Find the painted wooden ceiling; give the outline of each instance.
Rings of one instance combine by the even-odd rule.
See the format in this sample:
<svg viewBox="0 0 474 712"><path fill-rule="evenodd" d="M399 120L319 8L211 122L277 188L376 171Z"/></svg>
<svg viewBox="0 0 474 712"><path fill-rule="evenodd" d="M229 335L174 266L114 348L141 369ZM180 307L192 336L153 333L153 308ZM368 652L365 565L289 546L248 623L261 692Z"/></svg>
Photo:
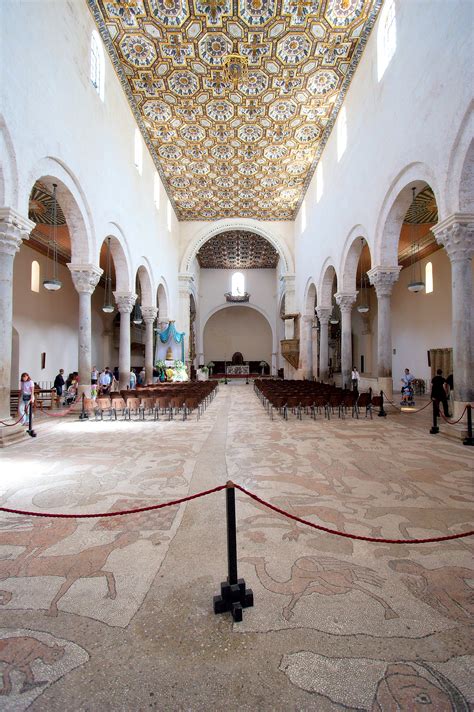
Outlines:
<svg viewBox="0 0 474 712"><path fill-rule="evenodd" d="M242 269L275 268L278 263L278 254L274 247L264 238L252 232L240 230L235 230L222 233L213 237L202 246L197 255L198 262L201 268L227 269Z"/></svg>
<svg viewBox="0 0 474 712"><path fill-rule="evenodd" d="M137 121L180 220L210 220L233 217L250 217L265 220L294 219L334 122L381 5L381 0L87 0ZM226 80L223 63L233 53L247 63L248 77L235 84Z"/></svg>

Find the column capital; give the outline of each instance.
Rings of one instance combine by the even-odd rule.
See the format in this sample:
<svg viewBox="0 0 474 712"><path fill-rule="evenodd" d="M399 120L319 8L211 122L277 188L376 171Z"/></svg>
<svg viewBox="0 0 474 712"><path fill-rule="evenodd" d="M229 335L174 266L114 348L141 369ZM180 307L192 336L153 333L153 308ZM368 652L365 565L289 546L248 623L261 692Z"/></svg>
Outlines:
<svg viewBox="0 0 474 712"><path fill-rule="evenodd" d="M156 318L158 311L157 307L149 306L142 306L141 309L143 319L146 324L152 324Z"/></svg>
<svg viewBox="0 0 474 712"><path fill-rule="evenodd" d="M75 288L78 293L85 293L92 294L99 281L103 271L102 269L92 264L78 264L68 263L67 265L70 271L73 283Z"/></svg>
<svg viewBox="0 0 474 712"><path fill-rule="evenodd" d="M358 292L351 293L347 293L339 292L334 295L336 302L340 308L341 312L346 312L350 313L355 302L357 297Z"/></svg>
<svg viewBox="0 0 474 712"><path fill-rule="evenodd" d="M398 280L401 267L400 265L392 266L379 266L374 267L370 270L367 273L371 285L375 287L377 295L377 297L386 296L390 296L394 285Z"/></svg>
<svg viewBox="0 0 474 712"><path fill-rule="evenodd" d="M332 313L332 307L317 306L316 311L319 320L321 324L327 326L329 322L330 317Z"/></svg>
<svg viewBox="0 0 474 712"><path fill-rule="evenodd" d="M114 292L114 297L117 305L118 311L122 314L130 314L132 311L137 298L137 294L130 292L124 293Z"/></svg>
<svg viewBox="0 0 474 712"><path fill-rule="evenodd" d="M184 285L188 286L194 282L194 275L186 272L187 273L178 273L178 282L179 286Z"/></svg>
<svg viewBox="0 0 474 712"><path fill-rule="evenodd" d="M473 258L474 252L474 214L470 213L454 213L433 226L432 230L438 244L443 245L448 255L451 262L468 260Z"/></svg>
<svg viewBox="0 0 474 712"><path fill-rule="evenodd" d="M34 228L36 224L13 209L8 207L4 207L0 209L0 253L15 255L20 248L22 241L28 239L31 232Z"/></svg>

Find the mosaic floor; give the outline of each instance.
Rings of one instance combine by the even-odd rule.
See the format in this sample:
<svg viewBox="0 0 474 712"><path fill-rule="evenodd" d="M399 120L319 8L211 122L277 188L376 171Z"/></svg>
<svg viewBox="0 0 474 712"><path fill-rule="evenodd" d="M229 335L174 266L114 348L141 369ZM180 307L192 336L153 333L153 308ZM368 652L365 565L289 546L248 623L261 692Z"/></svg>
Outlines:
<svg viewBox="0 0 474 712"><path fill-rule="evenodd" d="M237 497L239 573L255 593L255 607L245 610L242 624L212 613L212 599L226 573L225 502L223 491L189 503L139 515L93 520L28 518L0 513L0 637L1 709L10 711L117 710L298 710L371 712L414 711L467 712L474 704L473 661L474 579L472 538L427 545L371 544L325 534L275 514L239 492ZM270 420L250 386L238 383L223 387L200 421L91 423L68 419L38 427L38 438L1 452L1 506L56 512L78 513L120 510L178 498L234 480L273 504L327 527L366 536L396 538L434 537L473 529L473 450L441 437L433 437L401 417L352 420Z"/></svg>

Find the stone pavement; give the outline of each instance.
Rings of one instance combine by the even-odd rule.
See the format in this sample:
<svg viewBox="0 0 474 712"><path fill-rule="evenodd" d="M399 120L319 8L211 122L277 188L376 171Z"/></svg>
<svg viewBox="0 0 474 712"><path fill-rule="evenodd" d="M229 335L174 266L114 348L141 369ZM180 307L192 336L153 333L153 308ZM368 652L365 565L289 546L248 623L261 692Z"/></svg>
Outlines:
<svg viewBox="0 0 474 712"><path fill-rule="evenodd" d="M321 533L273 513L237 492L239 573L254 590L255 604L238 624L212 613L212 598L226 572L225 495L221 492L182 505L149 513L104 519L80 520L25 518L0 512L0 669L3 675L2 710L264 710L371 711L414 710L467 711L473 703L473 539L425 545L370 544ZM67 418L39 431L38 437L1 453L1 506L73 513L112 511L179 498L233 480L281 508L330 528L376 537L409 538L438 536L473 529L472 449L413 427L402 417L368 420L270 420L249 385L224 386L199 422L81 422Z"/></svg>

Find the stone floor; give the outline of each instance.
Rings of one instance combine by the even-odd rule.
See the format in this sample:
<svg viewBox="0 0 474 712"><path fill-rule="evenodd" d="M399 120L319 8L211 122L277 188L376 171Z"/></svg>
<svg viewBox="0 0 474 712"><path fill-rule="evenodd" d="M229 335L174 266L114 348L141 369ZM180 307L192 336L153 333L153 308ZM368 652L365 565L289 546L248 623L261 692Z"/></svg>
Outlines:
<svg viewBox="0 0 474 712"><path fill-rule="evenodd" d="M0 512L0 669L3 674L2 711L211 710L422 711L467 712L474 703L472 624L474 620L472 538L429 545L394 545L360 542L323 533L274 514L239 492L237 497L239 573L254 590L255 607L245 610L242 624L212 613L212 598L226 572L225 495L221 492L182 505L139 515L91 520L26 518ZM240 383L224 386L199 422L82 422L68 418L38 426L38 437L1 452L1 506L68 513L111 511L179 498L233 480L276 505L332 529L375 537L410 538L439 536L473 529L473 449L413 426L416 415L354 420L270 420L250 386Z"/></svg>

